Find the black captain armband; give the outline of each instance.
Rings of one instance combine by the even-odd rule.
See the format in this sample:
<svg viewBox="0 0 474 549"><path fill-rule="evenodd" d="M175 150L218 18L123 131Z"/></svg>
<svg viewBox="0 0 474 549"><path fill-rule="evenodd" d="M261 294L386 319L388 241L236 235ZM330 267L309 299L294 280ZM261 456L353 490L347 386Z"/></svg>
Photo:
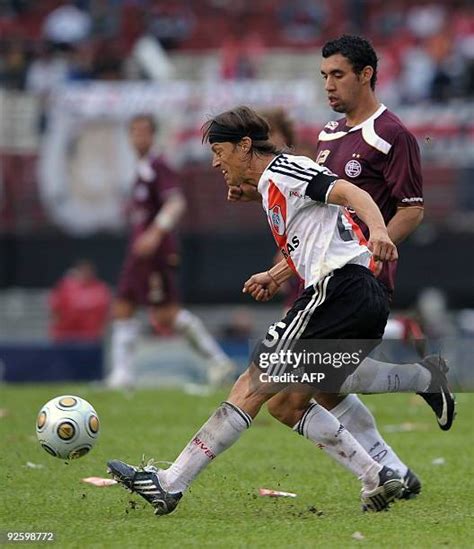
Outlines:
<svg viewBox="0 0 474 549"><path fill-rule="evenodd" d="M327 197L328 193L332 188L339 177L334 175L335 174L317 173L313 178L307 185L305 195L311 198L312 200L324 203L328 202L327 201Z"/></svg>

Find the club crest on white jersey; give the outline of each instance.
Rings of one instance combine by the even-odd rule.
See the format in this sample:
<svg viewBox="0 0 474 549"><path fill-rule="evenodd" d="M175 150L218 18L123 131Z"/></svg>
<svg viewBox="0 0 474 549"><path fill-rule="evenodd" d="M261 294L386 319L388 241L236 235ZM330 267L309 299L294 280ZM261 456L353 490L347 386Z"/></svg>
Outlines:
<svg viewBox="0 0 474 549"><path fill-rule="evenodd" d="M280 206L277 203L269 212L270 220L273 230L280 236L284 235L285 231L285 223Z"/></svg>

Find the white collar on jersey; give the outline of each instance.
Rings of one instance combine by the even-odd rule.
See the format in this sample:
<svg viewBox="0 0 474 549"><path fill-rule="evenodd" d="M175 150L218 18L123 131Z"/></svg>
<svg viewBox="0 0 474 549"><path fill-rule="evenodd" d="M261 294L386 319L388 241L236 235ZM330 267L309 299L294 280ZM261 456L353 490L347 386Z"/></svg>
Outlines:
<svg viewBox="0 0 474 549"><path fill-rule="evenodd" d="M375 133L375 120L388 108L384 105L382 103L375 113L358 125L353 127L346 131L340 131L333 133L327 133L324 128L318 136L318 140L323 141L331 141L339 139L350 133L360 130L362 130L363 139L370 145L385 154L388 154L392 145Z"/></svg>
<svg viewBox="0 0 474 549"><path fill-rule="evenodd" d="M152 167L152 163L153 157L149 154L145 156L138 159L136 165L136 170L139 178L146 182L150 182L154 179L155 175L154 171Z"/></svg>
<svg viewBox="0 0 474 549"><path fill-rule="evenodd" d="M263 176L265 173L273 164L278 158L282 157L284 153L279 153L271 159L263 171L257 183L257 185L256 189L259 193L263 195L263 193L262 186L265 180Z"/></svg>

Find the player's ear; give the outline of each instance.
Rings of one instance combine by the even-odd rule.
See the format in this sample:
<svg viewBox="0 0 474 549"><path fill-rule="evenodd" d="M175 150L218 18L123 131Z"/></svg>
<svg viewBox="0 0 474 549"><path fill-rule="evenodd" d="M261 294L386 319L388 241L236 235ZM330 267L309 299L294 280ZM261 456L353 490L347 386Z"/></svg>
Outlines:
<svg viewBox="0 0 474 549"><path fill-rule="evenodd" d="M252 143L252 141L250 137L247 136L242 138L238 145L239 149L244 153L246 154L250 151Z"/></svg>
<svg viewBox="0 0 474 549"><path fill-rule="evenodd" d="M369 66L366 66L362 71L361 76L364 84L365 83L370 83L371 80L374 73L374 71L373 67Z"/></svg>

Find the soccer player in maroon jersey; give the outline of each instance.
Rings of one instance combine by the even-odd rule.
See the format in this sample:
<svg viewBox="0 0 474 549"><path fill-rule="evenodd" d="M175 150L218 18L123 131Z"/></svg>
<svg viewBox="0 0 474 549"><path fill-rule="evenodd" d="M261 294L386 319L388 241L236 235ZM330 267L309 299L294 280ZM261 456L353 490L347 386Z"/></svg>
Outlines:
<svg viewBox="0 0 474 549"><path fill-rule="evenodd" d="M180 305L176 276L178 258L176 238L172 232L185 209L185 201L175 173L152 151L157 126L152 116L143 113L133 118L130 124L130 141L138 157L137 176L132 192L128 212L131 229L130 237L113 308L114 317L111 340L111 371L107 379L107 385L113 389L133 385L133 351L139 332L139 325L135 316L138 306L146 305L150 307L154 324L165 332L176 331L182 334L204 358L209 361L208 378L211 383L218 384L233 372L232 364L198 318Z"/></svg>
<svg viewBox="0 0 474 549"><path fill-rule="evenodd" d="M371 44L361 37L345 35L324 45L322 52L321 70L330 107L338 113L344 113L344 117L328 123L319 135L317 146L316 161L369 193L381 210L390 237L397 246L416 229L423 217L422 179L419 148L415 138L402 123L397 116L380 103L375 93L377 77L377 56ZM399 458L379 433L374 418L369 410L356 395L318 394L318 401L335 415L374 459L400 472L408 485L403 497L414 497L421 491L421 485L418 479ZM293 426L292 409L306 408L307 401L301 393L278 394L268 404L270 413L289 426ZM384 285L389 295L393 294L396 265L396 261L381 263L378 278ZM367 228L362 221L354 217L367 237Z"/></svg>

